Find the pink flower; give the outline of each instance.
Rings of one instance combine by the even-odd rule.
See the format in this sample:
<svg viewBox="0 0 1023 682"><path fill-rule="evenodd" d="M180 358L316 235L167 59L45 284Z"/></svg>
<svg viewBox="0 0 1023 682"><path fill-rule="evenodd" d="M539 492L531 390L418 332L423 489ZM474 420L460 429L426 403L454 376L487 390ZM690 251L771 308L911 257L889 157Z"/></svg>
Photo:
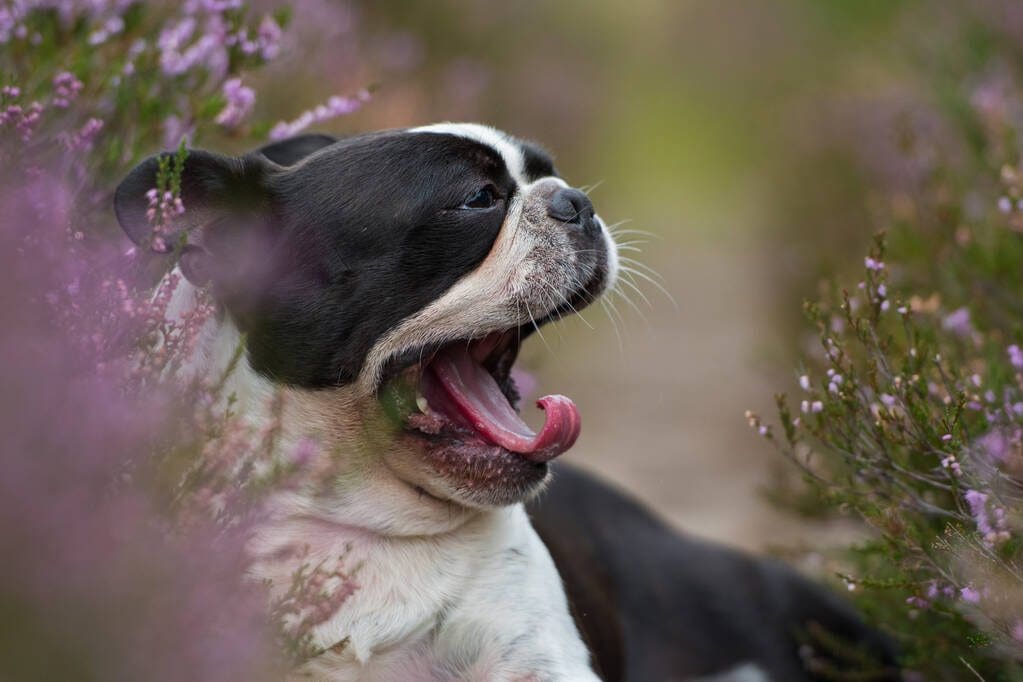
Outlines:
<svg viewBox="0 0 1023 682"><path fill-rule="evenodd" d="M272 16L266 15L262 20L258 28L258 41L257 41L262 58L267 61L273 60L280 53L280 44L283 32L280 26Z"/></svg>
<svg viewBox="0 0 1023 682"><path fill-rule="evenodd" d="M223 89L223 93L226 100L226 106L215 119L218 124L231 128L238 126L251 111L254 105L256 96L252 88L242 85L240 78L232 78L225 82Z"/></svg>
<svg viewBox="0 0 1023 682"><path fill-rule="evenodd" d="M1017 344L1012 344L1007 349L1010 362L1015 369L1019 370L1023 370L1023 351Z"/></svg>
<svg viewBox="0 0 1023 682"><path fill-rule="evenodd" d="M359 109L370 97L369 91L361 90L354 96L350 97L332 96L326 103L304 112L297 118L289 122L281 121L276 124L269 134L270 139L282 139L292 136L314 124L351 113Z"/></svg>
<svg viewBox="0 0 1023 682"><path fill-rule="evenodd" d="M977 590L969 586L967 586L960 589L960 597L965 603L976 604L980 602L981 595Z"/></svg>
<svg viewBox="0 0 1023 682"><path fill-rule="evenodd" d="M967 336L971 334L973 330L969 309L965 307L961 307L948 315L942 322L943 328L955 334L962 336Z"/></svg>
<svg viewBox="0 0 1023 682"><path fill-rule="evenodd" d="M67 108L70 104L78 95L83 87L83 83L72 74L65 71L57 74L53 79L54 97L52 101L53 106L60 108Z"/></svg>

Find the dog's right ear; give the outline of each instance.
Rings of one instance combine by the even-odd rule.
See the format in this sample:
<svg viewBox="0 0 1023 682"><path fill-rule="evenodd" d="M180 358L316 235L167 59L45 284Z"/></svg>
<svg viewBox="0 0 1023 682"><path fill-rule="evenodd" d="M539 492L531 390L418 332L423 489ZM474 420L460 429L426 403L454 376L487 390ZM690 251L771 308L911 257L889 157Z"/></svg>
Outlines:
<svg viewBox="0 0 1023 682"><path fill-rule="evenodd" d="M171 217L170 224L163 225L160 237L166 245L165 252L180 247L182 258L180 263L185 276L196 285L206 285L214 272L221 271L225 274L249 267L238 262L238 253L255 254L254 248L266 243L272 209L272 200L268 179L280 167L263 156L253 155L235 158L200 150L190 150L185 159L180 177L181 197L185 212ZM150 248L154 245L153 224L149 217L151 207L150 194L156 187L161 158L170 159L175 154L168 152L147 159L130 172L115 191L114 206L118 221L130 239L141 247Z"/></svg>

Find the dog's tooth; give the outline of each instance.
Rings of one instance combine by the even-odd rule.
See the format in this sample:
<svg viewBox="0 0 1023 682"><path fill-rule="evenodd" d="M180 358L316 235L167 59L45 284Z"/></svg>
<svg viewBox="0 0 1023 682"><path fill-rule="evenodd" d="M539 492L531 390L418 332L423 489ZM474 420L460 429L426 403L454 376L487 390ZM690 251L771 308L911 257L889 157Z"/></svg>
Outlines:
<svg viewBox="0 0 1023 682"><path fill-rule="evenodd" d="M416 402L417 406L422 413L426 414L428 411L429 405L424 395L417 393L416 398Z"/></svg>

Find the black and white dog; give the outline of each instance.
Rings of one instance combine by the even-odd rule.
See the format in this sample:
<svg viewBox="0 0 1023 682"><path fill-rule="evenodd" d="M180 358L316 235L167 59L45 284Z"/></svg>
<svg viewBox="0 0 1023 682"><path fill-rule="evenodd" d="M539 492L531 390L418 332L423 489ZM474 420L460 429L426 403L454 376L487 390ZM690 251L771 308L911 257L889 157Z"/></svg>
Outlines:
<svg viewBox="0 0 1023 682"><path fill-rule="evenodd" d="M681 539L625 498L580 473L562 468L540 505L533 499L551 480L550 461L571 447L581 431L579 414L570 399L555 394L538 400L546 420L537 433L521 419L512 368L521 343L537 326L587 305L615 282L618 265L615 242L586 195L560 178L543 149L482 125L443 124L339 139L314 134L287 140L236 159L198 150L189 153L182 177L181 272L189 283L176 291L171 316L188 309L200 288L209 289L221 313L205 325L190 372L228 373L226 393L236 396L237 410L255 425L278 418L284 444L313 438L330 453L327 486L282 492L272 500L272 515L252 541L253 575L285 589L299 553L303 562L334 561L358 566L356 592L312 632L324 653L303 666L294 676L328 680L510 680L676 679L811 680L799 634L817 625L890 661L887 643L864 627L842 604L780 566ZM156 184L156 158L137 166L116 192L115 209L125 231L139 244L150 240L146 192ZM523 504L534 501L535 531ZM244 361L232 362L243 338ZM272 395L284 396L273 415Z"/></svg>

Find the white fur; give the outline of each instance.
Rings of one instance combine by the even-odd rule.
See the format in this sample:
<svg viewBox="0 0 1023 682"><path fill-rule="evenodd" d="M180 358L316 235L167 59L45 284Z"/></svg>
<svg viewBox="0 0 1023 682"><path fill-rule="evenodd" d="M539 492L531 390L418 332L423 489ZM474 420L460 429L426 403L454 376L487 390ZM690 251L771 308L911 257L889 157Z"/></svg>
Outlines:
<svg viewBox="0 0 1023 682"><path fill-rule="evenodd" d="M386 456L367 456L349 442L358 429L362 406L376 404L375 389L380 368L393 353L433 340L450 340L526 322L509 302L528 293L538 227L529 228L521 216L531 194L565 185L560 179L550 178L528 185L522 176L523 158L503 134L483 126L444 124L418 130L459 134L490 145L502 154L512 174L522 185L491 253L482 265L430 305L395 328L376 344L357 383L347 387L317 392L286 389L282 428L284 445L312 435L338 447L335 475L327 491L282 493L270 502L271 517L256 531L250 546L253 578L269 582L274 595L285 591L298 564L340 561L359 587L340 609L313 631L314 643L327 651L292 673L295 679L334 680L439 681L443 680L516 681L596 680L586 649L570 617L560 578L548 551L531 526L522 505L483 510L425 495L400 477ZM254 423L270 418L267 405L277 386L256 374L243 359L229 375L225 392L237 395L237 409ZM198 354L187 370L213 376L226 369L241 339L230 319L206 325ZM614 280L617 263L614 245L601 222ZM181 299L190 301L195 289L183 281ZM288 554L302 547L300 558Z"/></svg>

